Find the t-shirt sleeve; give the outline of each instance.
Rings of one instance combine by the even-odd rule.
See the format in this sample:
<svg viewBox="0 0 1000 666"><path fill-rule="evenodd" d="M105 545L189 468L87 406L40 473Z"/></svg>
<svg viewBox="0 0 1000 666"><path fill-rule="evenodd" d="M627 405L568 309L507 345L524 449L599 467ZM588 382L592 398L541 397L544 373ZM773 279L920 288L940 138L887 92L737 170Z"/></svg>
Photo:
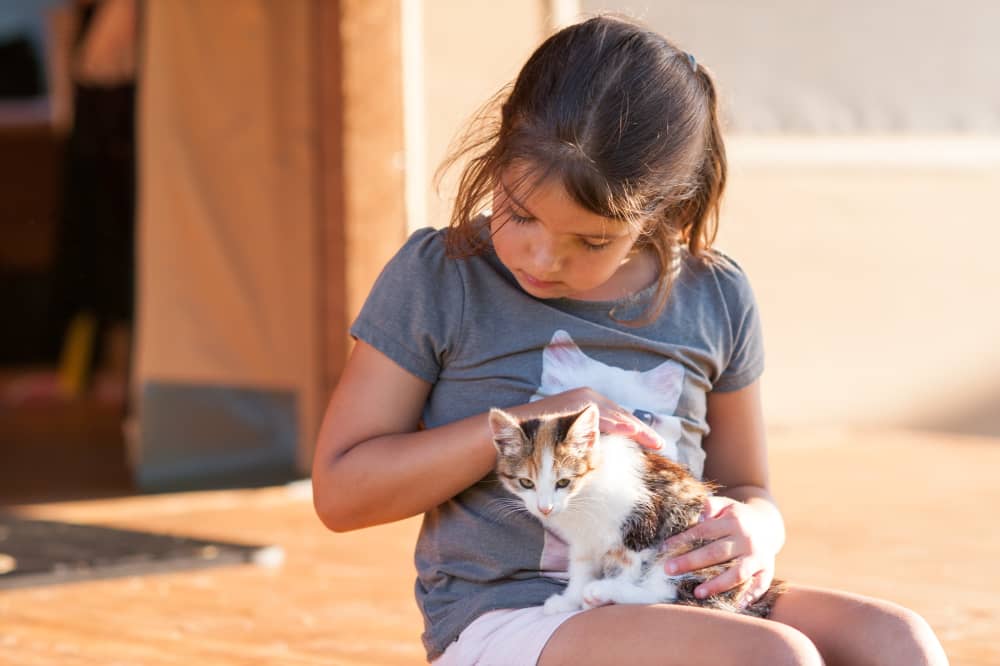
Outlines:
<svg viewBox="0 0 1000 666"><path fill-rule="evenodd" d="M750 283L743 269L730 258L723 256L718 269L720 285L726 305L731 332L728 361L713 386L713 390L719 392L736 391L750 385L762 375L764 368L764 350L762 330L758 306Z"/></svg>
<svg viewBox="0 0 1000 666"><path fill-rule="evenodd" d="M416 231L382 270L350 331L352 337L370 344L413 375L430 383L436 382L443 365L459 338L464 299L463 287L456 260L446 257L442 232L429 228Z"/></svg>

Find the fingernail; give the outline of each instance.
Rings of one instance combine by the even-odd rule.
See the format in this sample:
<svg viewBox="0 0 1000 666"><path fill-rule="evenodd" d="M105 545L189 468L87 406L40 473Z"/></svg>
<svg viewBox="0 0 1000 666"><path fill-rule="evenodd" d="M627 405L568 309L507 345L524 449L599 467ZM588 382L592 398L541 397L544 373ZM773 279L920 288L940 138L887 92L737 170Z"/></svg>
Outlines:
<svg viewBox="0 0 1000 666"><path fill-rule="evenodd" d="M678 565L674 562L668 562L666 565L666 569L668 573L672 574L676 574L678 570Z"/></svg>
<svg viewBox="0 0 1000 666"><path fill-rule="evenodd" d="M695 589L695 596L700 599L705 599L708 595L707 590L700 587Z"/></svg>

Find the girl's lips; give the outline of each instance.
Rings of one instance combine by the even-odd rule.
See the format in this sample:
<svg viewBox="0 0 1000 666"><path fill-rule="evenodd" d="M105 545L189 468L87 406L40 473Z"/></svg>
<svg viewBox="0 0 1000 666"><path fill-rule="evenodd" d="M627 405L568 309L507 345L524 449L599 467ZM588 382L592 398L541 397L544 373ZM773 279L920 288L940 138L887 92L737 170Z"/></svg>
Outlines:
<svg viewBox="0 0 1000 666"><path fill-rule="evenodd" d="M530 285L537 288L550 288L556 286L559 282L540 280L529 274L523 271L519 271L520 275L525 282Z"/></svg>

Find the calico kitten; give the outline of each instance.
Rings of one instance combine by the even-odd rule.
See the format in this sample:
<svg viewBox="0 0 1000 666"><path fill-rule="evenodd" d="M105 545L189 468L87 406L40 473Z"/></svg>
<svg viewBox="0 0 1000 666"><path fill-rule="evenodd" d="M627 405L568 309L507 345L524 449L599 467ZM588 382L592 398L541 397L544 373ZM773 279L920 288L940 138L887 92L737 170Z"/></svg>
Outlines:
<svg viewBox="0 0 1000 666"><path fill-rule="evenodd" d="M707 542L693 542L670 552L659 551L663 540L696 524L713 487L696 479L683 467L658 454L643 449L626 437L599 434L599 408L591 403L580 411L520 420L499 409L491 410L489 419L497 452L496 474L506 488L524 502L526 509L570 545L569 582L564 592L551 596L543 607L546 614L591 608L609 603L672 603L710 607L766 618L782 586L776 581L762 598L745 608L739 604L745 588L737 588L703 600L695 597L694 589L703 581L721 574L729 565L722 564L675 576L667 575L662 564L666 559L694 549Z"/></svg>

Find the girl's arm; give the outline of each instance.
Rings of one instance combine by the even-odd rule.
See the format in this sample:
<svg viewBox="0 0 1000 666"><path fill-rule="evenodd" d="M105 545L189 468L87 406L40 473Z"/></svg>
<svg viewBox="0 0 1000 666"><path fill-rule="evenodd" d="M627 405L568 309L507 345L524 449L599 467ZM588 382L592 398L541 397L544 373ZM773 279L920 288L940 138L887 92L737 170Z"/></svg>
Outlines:
<svg viewBox="0 0 1000 666"><path fill-rule="evenodd" d="M707 455L704 476L724 486L718 494L756 507L770 515L772 547L776 553L784 544L784 523L775 501L771 494L765 430L760 394L760 380L741 390L727 393L710 393L708 397L708 420L711 431L704 444Z"/></svg>
<svg viewBox="0 0 1000 666"><path fill-rule="evenodd" d="M315 510L325 525L335 531L346 531L407 518L424 512L444 502L485 476L494 467L496 454L486 413L420 432L416 427L432 385L408 372L373 347L359 340L356 344L326 410L313 459L312 477ZM587 402L596 402L602 409L601 431L627 435L654 449L660 440L650 429L601 396L588 389L577 389L507 410L520 417L581 407Z"/></svg>
<svg viewBox="0 0 1000 666"><path fill-rule="evenodd" d="M333 531L345 531L406 518L424 511L448 499L487 474L494 464L495 456L486 419L473 417L431 430L417 431L418 421L432 385L406 371L382 353L362 341L357 341L325 413L314 455L312 474L315 509L323 523Z"/></svg>
<svg viewBox="0 0 1000 666"><path fill-rule="evenodd" d="M704 477L723 486L718 497L710 500L705 521L668 541L702 539L715 540L710 544L668 561L668 571L679 573L733 560L737 563L725 573L701 585L696 592L709 596L732 588L754 579L747 596L756 597L768 588L773 577L774 558L784 543L785 535L783 519L770 492L765 431L761 405L759 380L738 391L708 394L707 417L711 430L703 445L707 454Z"/></svg>

